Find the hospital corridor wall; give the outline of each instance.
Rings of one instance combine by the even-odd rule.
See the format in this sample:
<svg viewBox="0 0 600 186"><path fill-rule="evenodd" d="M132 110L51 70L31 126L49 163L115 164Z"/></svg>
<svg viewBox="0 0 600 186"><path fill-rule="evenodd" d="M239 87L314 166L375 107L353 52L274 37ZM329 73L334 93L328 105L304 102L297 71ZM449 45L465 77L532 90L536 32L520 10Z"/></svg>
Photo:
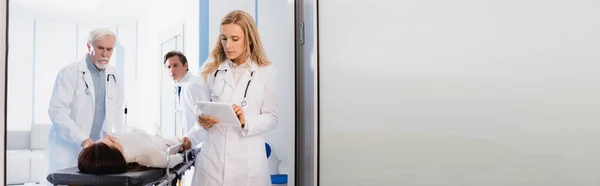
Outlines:
<svg viewBox="0 0 600 186"><path fill-rule="evenodd" d="M600 4L596 1L579 0L573 1L550 0L546 1L525 0L517 1L496 0L484 1L460 0L456 1L424 0L386 1L329 0L318 1L319 85L319 185L329 186L338 185L351 186L374 185L431 186L453 185L470 186L586 186L600 185L598 174L600 170L600 116L600 55Z"/></svg>

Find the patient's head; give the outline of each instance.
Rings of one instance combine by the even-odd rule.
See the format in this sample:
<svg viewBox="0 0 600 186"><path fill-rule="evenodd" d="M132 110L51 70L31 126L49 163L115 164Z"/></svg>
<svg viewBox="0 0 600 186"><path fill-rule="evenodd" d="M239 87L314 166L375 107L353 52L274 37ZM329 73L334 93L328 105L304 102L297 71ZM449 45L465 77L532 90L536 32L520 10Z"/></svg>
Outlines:
<svg viewBox="0 0 600 186"><path fill-rule="evenodd" d="M107 135L103 138L98 140L97 142L100 142L105 144L109 146L109 147L113 147L118 149L121 153L124 153L123 148L118 139L110 135Z"/></svg>
<svg viewBox="0 0 600 186"><path fill-rule="evenodd" d="M79 170L83 173L92 174L114 174L123 173L127 171L127 163L124 157L122 146L113 138L108 136L100 140L87 147L80 152L78 159L78 166Z"/></svg>

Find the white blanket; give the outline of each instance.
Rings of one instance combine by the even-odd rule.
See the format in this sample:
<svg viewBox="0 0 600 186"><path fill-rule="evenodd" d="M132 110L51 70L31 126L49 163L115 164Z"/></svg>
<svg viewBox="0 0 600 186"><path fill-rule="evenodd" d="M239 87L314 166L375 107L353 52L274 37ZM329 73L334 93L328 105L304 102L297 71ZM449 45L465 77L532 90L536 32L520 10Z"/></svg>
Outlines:
<svg viewBox="0 0 600 186"><path fill-rule="evenodd" d="M121 132L113 133L112 135L117 138L119 142L123 147L125 159L129 163L136 162L143 166L159 168L166 168L167 164L166 153L168 147L179 142L178 138L165 138L158 134L152 134L143 130L134 130L131 132ZM170 154L170 160L169 167L172 168L176 165L183 162L183 157L178 154Z"/></svg>

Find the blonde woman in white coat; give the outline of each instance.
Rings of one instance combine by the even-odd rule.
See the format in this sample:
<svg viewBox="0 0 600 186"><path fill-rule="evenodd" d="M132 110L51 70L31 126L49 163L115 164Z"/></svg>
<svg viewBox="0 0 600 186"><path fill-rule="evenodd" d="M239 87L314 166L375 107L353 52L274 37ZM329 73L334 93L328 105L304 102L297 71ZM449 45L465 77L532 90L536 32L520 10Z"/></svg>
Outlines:
<svg viewBox="0 0 600 186"><path fill-rule="evenodd" d="M273 67L267 58L261 43L259 35L253 19L248 13L237 10L229 13L222 19L218 41L211 54L211 58L204 63L201 69L201 84L204 91L201 97L206 101L230 103L242 124L238 126L219 123L219 118L214 118L203 114L198 117L199 124L207 131L201 151L196 159L195 170L192 185L213 186L271 186L266 154L263 133L275 128L278 122L278 107L276 101L276 75Z"/></svg>

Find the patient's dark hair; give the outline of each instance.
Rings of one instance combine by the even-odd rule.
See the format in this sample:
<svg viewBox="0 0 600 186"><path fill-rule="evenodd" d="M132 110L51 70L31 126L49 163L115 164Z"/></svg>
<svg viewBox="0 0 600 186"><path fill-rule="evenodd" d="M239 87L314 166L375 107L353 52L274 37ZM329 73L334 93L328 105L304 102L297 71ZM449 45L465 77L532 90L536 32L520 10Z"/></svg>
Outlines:
<svg viewBox="0 0 600 186"><path fill-rule="evenodd" d="M97 142L82 150L79 155L78 160L78 167L80 172L88 174L94 174L98 175L105 174L116 174L128 172L141 171L149 169L148 167L142 166L135 162L128 164L125 159L123 155L117 148L109 146L101 142Z"/></svg>
<svg viewBox="0 0 600 186"><path fill-rule="evenodd" d="M78 166L79 170L83 173L90 174L114 174L123 173L127 171L127 164L125 159L122 153L115 147L108 146L104 143L100 142L95 142L95 143L84 149L80 152L78 159Z"/></svg>

